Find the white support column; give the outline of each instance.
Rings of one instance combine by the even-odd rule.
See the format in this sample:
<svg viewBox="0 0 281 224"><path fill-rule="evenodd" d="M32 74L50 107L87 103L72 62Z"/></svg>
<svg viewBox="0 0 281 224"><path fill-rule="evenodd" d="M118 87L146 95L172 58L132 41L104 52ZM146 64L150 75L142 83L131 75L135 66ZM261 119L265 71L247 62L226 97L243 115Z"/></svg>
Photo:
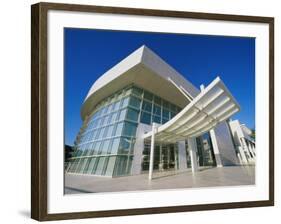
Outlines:
<svg viewBox="0 0 281 224"><path fill-rule="evenodd" d="M152 178L153 168L154 155L155 141L155 140L156 124L154 123L152 123L152 130L151 143L150 156L149 171L149 180L153 179Z"/></svg>
<svg viewBox="0 0 281 224"><path fill-rule="evenodd" d="M170 166L170 148L171 147L167 146L167 159L169 162L167 163L167 167L169 170Z"/></svg>
<svg viewBox="0 0 281 224"><path fill-rule="evenodd" d="M195 173L198 169L197 158L196 154L197 150L197 146L196 143L195 138L188 138L188 148L190 156L191 162L192 173Z"/></svg>
<svg viewBox="0 0 281 224"><path fill-rule="evenodd" d="M176 145L174 145L174 159L175 165L174 166L175 170L178 170L179 168L178 163L179 165L178 158L178 149Z"/></svg>
<svg viewBox="0 0 281 224"><path fill-rule="evenodd" d="M159 166L159 170L162 171L163 171L163 157L162 144L160 144L160 151L159 155L160 153L159 158L159 162L160 160Z"/></svg>
<svg viewBox="0 0 281 224"><path fill-rule="evenodd" d="M178 154L179 166L179 170L186 170L187 168L186 148L185 141L181 141L179 142L178 143Z"/></svg>
<svg viewBox="0 0 281 224"><path fill-rule="evenodd" d="M136 175L141 174L142 168L142 159L143 153L142 155L145 146L145 142L143 137L144 133L151 131L151 126L146 125L141 123L139 123L138 127L137 127L135 143L133 147L134 155L131 168L131 173L132 175Z"/></svg>
<svg viewBox="0 0 281 224"><path fill-rule="evenodd" d="M210 135L212 143L214 153L217 166L218 167L222 167L222 163L220 154L217 141L216 136L214 129L211 129L210 131Z"/></svg>

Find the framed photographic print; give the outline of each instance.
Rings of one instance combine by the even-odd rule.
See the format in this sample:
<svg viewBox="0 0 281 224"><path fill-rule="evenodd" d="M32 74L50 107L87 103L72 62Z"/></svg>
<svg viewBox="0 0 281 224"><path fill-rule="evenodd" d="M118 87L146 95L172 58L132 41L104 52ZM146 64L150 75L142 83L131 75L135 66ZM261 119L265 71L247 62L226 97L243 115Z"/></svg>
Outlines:
<svg viewBox="0 0 281 224"><path fill-rule="evenodd" d="M245 16L173 11L48 3L32 4L32 66L32 200L31 217L39 221L52 220L206 210L215 209L269 206L274 205L274 19L270 17Z"/></svg>

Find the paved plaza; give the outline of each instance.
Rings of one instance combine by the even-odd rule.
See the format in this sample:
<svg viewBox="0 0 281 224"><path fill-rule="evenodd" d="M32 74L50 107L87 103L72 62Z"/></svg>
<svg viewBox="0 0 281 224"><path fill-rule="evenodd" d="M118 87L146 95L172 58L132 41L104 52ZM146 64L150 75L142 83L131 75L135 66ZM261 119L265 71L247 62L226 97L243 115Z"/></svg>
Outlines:
<svg viewBox="0 0 281 224"><path fill-rule="evenodd" d="M205 168L201 169L193 175L191 170L180 172L171 171L161 172L155 172L151 181L148 180L148 174L144 174L132 176L109 178L111 177L101 177L77 174L65 174L65 194L84 193L88 193L130 191L137 191L148 190L165 189L190 188L224 186L228 186L251 185L255 184L255 166L232 166L230 167L220 167Z"/></svg>

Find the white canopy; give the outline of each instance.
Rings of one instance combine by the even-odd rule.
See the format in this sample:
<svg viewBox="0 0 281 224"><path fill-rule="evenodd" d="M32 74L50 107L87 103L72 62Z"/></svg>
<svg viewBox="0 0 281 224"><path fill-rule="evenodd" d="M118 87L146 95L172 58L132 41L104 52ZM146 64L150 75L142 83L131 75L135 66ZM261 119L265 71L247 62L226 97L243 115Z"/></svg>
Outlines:
<svg viewBox="0 0 281 224"><path fill-rule="evenodd" d="M155 131L155 141L166 142L177 142L186 139L190 137L196 137L201 135L207 132L213 128L219 123L224 121L234 114L240 110L240 107L234 98L218 76L214 81L205 88L180 112L173 118L166 123L157 127ZM144 138L151 138L152 134L152 130L144 135Z"/></svg>

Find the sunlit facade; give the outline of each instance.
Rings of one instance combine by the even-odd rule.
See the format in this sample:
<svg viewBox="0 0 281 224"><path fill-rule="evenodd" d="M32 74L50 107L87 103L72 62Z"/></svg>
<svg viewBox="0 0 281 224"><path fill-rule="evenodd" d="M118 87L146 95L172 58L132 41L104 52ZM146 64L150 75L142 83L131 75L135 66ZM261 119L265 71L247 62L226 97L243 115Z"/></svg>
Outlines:
<svg viewBox="0 0 281 224"><path fill-rule="evenodd" d="M82 106L81 113L83 124L74 143L74 152L66 167L66 173L114 177L147 173L150 165L151 147L151 139L142 137L152 130L152 124L162 125L174 118L187 105L191 102L175 85L181 86L191 97L195 97L201 92L147 47L143 46L134 52L103 75L96 81L90 90ZM228 124L224 122L211 131L207 131L194 138L196 149L196 164L200 167L206 167L232 165L240 165ZM153 158L153 172L173 171L189 170L193 163L188 139L175 142L155 142ZM173 80L172 84L169 80Z"/></svg>
<svg viewBox="0 0 281 224"><path fill-rule="evenodd" d="M74 153L67 171L71 173L91 174L95 175L114 176L120 176L130 174L131 167L134 154L134 144L136 137L136 131L139 123L149 125L153 122L160 124L166 123L179 112L181 108L157 96L134 85L130 85L102 101L85 121L76 140ZM163 160L162 169L169 169L177 167L176 163L177 159L176 150L177 145L172 144L163 146L163 153L160 155L159 146L156 146L155 161L155 170L159 169L160 165L160 156ZM143 151L142 171L148 170L149 152L150 143L148 141ZM204 150L199 151L200 164L203 159ZM198 144L201 148L201 138L198 138ZM190 162L187 159L187 165L190 166Z"/></svg>

